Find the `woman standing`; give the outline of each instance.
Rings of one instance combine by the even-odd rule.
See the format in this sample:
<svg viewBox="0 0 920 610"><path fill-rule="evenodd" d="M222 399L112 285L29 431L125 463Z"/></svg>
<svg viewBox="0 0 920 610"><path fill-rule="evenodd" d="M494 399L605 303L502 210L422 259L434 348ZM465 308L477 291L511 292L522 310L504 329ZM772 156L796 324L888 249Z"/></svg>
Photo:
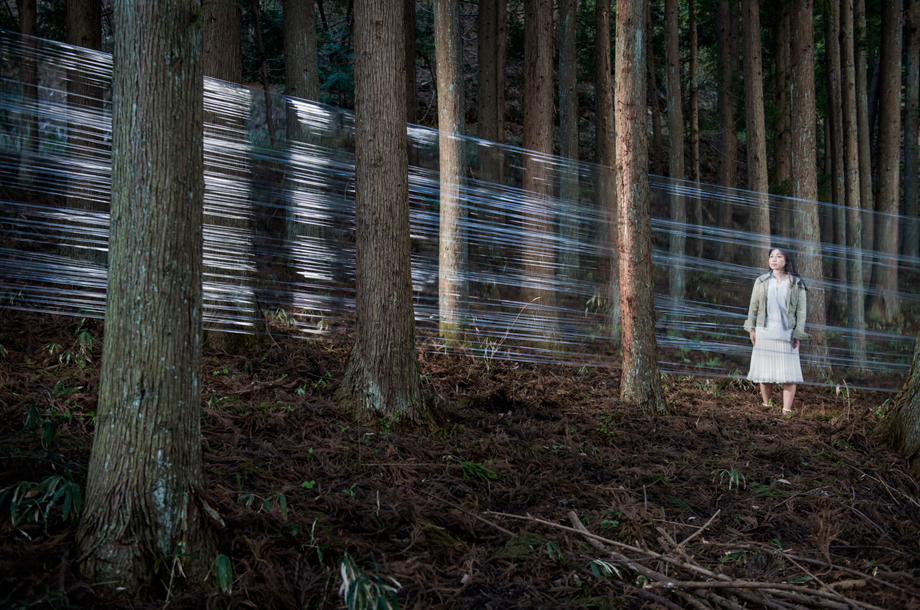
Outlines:
<svg viewBox="0 0 920 610"><path fill-rule="evenodd" d="M764 406L771 406L772 384L783 383L783 415L791 414L797 384L803 381L799 351L800 341L810 338L804 331L806 315L806 288L802 279L794 274L792 262L781 248L772 248L769 254L769 272L762 275L755 280L750 303L748 316L744 327L749 333L753 347L750 370L747 379L759 383Z"/></svg>

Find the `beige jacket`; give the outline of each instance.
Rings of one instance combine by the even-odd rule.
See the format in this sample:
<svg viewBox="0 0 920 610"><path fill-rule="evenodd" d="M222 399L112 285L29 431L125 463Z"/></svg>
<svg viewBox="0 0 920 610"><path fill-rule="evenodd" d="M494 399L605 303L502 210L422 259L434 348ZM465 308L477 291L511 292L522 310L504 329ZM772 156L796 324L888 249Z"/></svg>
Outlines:
<svg viewBox="0 0 920 610"><path fill-rule="evenodd" d="M790 275L790 288L787 294L787 303L788 323L792 331L792 337L801 340L806 340L811 337L804 331L807 307L806 291L802 280L795 276ZM767 284L772 272L767 272L755 280L750 302L748 316L743 328L749 332L755 331L755 319L757 327L765 327L767 314Z"/></svg>

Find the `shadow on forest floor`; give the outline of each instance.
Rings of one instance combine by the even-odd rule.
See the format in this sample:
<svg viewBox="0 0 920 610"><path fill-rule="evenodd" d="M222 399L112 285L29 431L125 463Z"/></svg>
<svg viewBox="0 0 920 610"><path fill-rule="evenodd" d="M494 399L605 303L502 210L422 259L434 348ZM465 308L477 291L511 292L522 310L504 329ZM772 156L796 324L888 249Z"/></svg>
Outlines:
<svg viewBox="0 0 920 610"><path fill-rule="evenodd" d="M618 370L526 365L420 354L424 390L438 410L438 427L426 435L402 432L385 423L370 428L345 419L331 400L348 354L346 343L317 343L276 335L235 354L205 352L202 435L207 493L227 524L218 534L218 551L231 559L234 578L231 592L219 592L212 578L204 590L173 594L168 608L341 608L339 563L347 552L366 572L397 580L400 608L664 608L721 607L730 599L742 607L837 607L851 607L916 608L920 597L920 490L900 459L874 441L870 434L890 394L801 386L796 417L788 419L762 407L756 389L748 382L673 376L665 378L669 417L646 417L618 403ZM5 311L0 354L0 491L55 475L84 487L96 406L102 323ZM0 606L164 608L164 604L121 601L82 582L72 552L75 524L64 520L60 502L34 522L12 525L9 493L0 508ZM570 511L591 532L620 544L602 550L571 528ZM724 580L723 586L679 583ZM676 592L657 580L676 582Z"/></svg>

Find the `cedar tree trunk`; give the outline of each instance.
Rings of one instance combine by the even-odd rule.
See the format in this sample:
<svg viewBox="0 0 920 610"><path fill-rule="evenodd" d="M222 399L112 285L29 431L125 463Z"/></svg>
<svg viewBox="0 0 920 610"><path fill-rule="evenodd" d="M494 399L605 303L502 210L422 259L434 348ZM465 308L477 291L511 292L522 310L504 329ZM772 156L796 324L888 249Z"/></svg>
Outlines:
<svg viewBox="0 0 920 610"><path fill-rule="evenodd" d="M109 275L98 418L89 468L85 507L77 538L83 572L89 580L124 589L128 595L143 595L155 581L154 563L165 560L160 579L174 570L192 583L202 582L214 557L203 518L200 427L201 373L203 156L203 99L201 58L200 0L165 0L148 3L116 2L113 96L113 163Z"/></svg>
<svg viewBox="0 0 920 610"><path fill-rule="evenodd" d="M658 367L652 280L650 203L648 175L648 160L646 124L646 69L645 19L646 13L645 0L622 0L618 2L616 18L616 152L619 217L618 221L621 308L622 316L623 367L620 397L624 403L637 406L647 413L665 413L665 405Z"/></svg>
<svg viewBox="0 0 920 610"><path fill-rule="evenodd" d="M408 192L408 178L403 19L403 0L366 0L356 6L355 21L356 309L355 339L343 379L335 398L358 419L387 418L413 424L428 419L421 393L415 346L415 329L411 279L411 255Z"/></svg>

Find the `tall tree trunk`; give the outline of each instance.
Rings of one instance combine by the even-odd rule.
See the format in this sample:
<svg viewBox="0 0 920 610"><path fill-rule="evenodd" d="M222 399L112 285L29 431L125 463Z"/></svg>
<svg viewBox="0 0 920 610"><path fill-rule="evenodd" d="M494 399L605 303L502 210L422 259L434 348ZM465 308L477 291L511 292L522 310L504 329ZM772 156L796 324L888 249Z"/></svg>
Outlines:
<svg viewBox="0 0 920 610"><path fill-rule="evenodd" d="M865 0L856 0L854 37L856 70L856 95L858 130L857 130L860 183L860 203L862 211L862 246L864 253L874 250L874 205L873 171L871 153L871 135L868 106L867 71L868 67L867 58ZM871 257L865 257L863 275L867 282L871 276L872 268Z"/></svg>
<svg viewBox="0 0 920 610"><path fill-rule="evenodd" d="M418 100L416 66L416 0L405 0L404 7L404 24L406 90L407 110L407 123L412 124L418 123Z"/></svg>
<svg viewBox="0 0 920 610"><path fill-rule="evenodd" d="M97 425L89 467L85 509L77 536L84 573L89 579L139 596L150 590L155 580L155 563L166 562L159 578L175 570L193 584L203 581L213 560L200 494L202 485L200 433L201 371L203 157L203 99L201 58L200 0L165 0L151 3L116 2L113 96L113 151L111 250L106 306L106 324ZM160 61L171 56L182 61Z"/></svg>
<svg viewBox="0 0 920 610"><path fill-rule="evenodd" d="M319 82L314 0L283 0L283 27L285 62L285 94L292 97L310 100L319 100Z"/></svg>
<svg viewBox="0 0 920 610"><path fill-rule="evenodd" d="M753 266L770 244L769 183L767 164L765 123L763 97L762 54L760 38L760 0L742 0L742 22L744 49L744 79L747 143L748 187L757 201L751 211L752 248L748 260Z"/></svg>
<svg viewBox="0 0 920 610"><path fill-rule="evenodd" d="M76 209L100 212L108 211L108 199L98 191L99 180L109 174L111 162L106 132L97 126L103 122L103 103L104 91L98 80L80 69L69 69L68 74L68 109L74 114L74 119L68 126L68 148L73 151L73 159L80 159L80 169L68 176L68 207ZM67 19L66 42L82 49L100 50L102 41L102 0L67 0L66 5ZM107 252L101 248L71 252L75 256L105 267ZM74 53L83 53L78 49Z"/></svg>
<svg viewBox="0 0 920 610"><path fill-rule="evenodd" d="M411 251L409 218L405 80L404 67L403 0L364 0L355 9L355 139L356 271L356 329L354 343L336 399L358 419L384 417L411 424L428 420L421 392L415 347L415 330L411 276Z"/></svg>
<svg viewBox="0 0 920 610"><path fill-rule="evenodd" d="M530 317L534 334L534 344L537 349L553 351L557 350L559 337L558 322L555 312L556 299L554 289L555 249L551 244L554 211L552 207L553 181L549 163L542 155L552 155L553 149L553 0L525 0L525 51L523 148L538 154L525 153L522 188L531 201L525 208L523 214L523 240L522 247L524 284L522 294L523 306L534 314Z"/></svg>
<svg viewBox="0 0 920 610"><path fill-rule="evenodd" d="M507 37L507 0L479 2L478 27L479 88L477 99L478 137L487 142L504 143L505 73L505 53ZM499 148L484 143L479 148L480 177L485 182L503 184L503 156ZM504 214L498 210L483 213L481 221L497 232L504 224ZM497 262L503 258L499 241L491 238L487 247L490 260Z"/></svg>
<svg viewBox="0 0 920 610"><path fill-rule="evenodd" d="M733 56L734 43L733 38L734 31L732 3L728 0L719 0L718 15L719 34L718 43L720 75L720 83L718 95L719 103L719 117L720 153L718 159L718 183L723 187L736 188L738 140L735 122L735 86L737 75L737 56ZM727 198L720 198L718 205L719 226L730 230L734 228L732 202ZM730 263L734 257L734 247L728 239L718 243L719 260Z"/></svg>
<svg viewBox="0 0 920 610"><path fill-rule="evenodd" d="M559 267L561 275L568 278L575 278L578 267L578 215L579 192L578 167L579 149L576 37L577 0L561 0L560 7L559 40L559 81L560 151L564 166L560 177L561 187L560 199L564 208L559 212L560 224L560 236Z"/></svg>
<svg viewBox="0 0 920 610"><path fill-rule="evenodd" d="M688 0L689 18L688 28L689 32L689 99L688 106L690 131L689 140L689 179L694 182L699 182L700 176L699 127L699 102L698 98L699 84L698 57L698 41L696 7L696 0ZM698 212L694 209L691 220L694 224L701 224L701 210ZM699 202L693 204L694 208L699 207Z"/></svg>
<svg viewBox="0 0 920 610"><path fill-rule="evenodd" d="M800 269L808 285L808 319L815 362L814 373L824 377L830 374L827 359L825 289L822 266L819 218L817 196L816 132L816 104L815 100L813 6L812 0L797 0L791 7L790 18L791 32L790 61L791 107L793 108L791 126L792 197L796 199L794 213L795 247L802 263Z"/></svg>
<svg viewBox="0 0 920 610"><path fill-rule="evenodd" d="M689 16L689 100L688 104L689 118L689 179L694 182L700 182L700 157L699 144L700 140L699 121L699 94L698 44L697 25L696 0L688 0ZM692 252L697 258L702 256L703 241L701 235L703 221L702 214L702 202L700 198L694 196L690 201L689 212L690 222L693 228L692 233L696 238L693 242Z"/></svg>
<svg viewBox="0 0 920 610"><path fill-rule="evenodd" d="M904 190L905 194L903 254L908 257L917 257L920 253L920 186L920 0L908 0L905 17L906 63L907 80L905 111L905 163Z"/></svg>
<svg viewBox="0 0 920 610"><path fill-rule="evenodd" d="M479 7L478 21L479 91L477 100L479 139L500 143L504 142L505 70L505 51L507 43L507 0L496 0L492 2L480 2ZM492 181L500 181L491 169L487 176L484 170L484 179Z"/></svg>
<svg viewBox="0 0 920 610"><path fill-rule="evenodd" d="M646 49L642 35L646 30L646 0L619 0L616 15L616 152L619 219L618 225L622 323L623 366L620 396L624 403L637 406L646 413L665 413L665 405L658 367L653 294L650 205L646 124Z"/></svg>
<svg viewBox="0 0 920 610"><path fill-rule="evenodd" d="M872 314L878 318L889 322L900 316L900 300L898 294L898 232L901 120L901 28L902 0L886 0L882 5L878 145L877 176L878 181L877 216L875 227L875 241L881 260L873 269L873 285L877 295L872 301Z"/></svg>
<svg viewBox="0 0 920 610"><path fill-rule="evenodd" d="M684 134L680 77L679 30L678 0L665 0L666 76L668 104L669 156L669 176L675 183L684 179ZM671 191L669 199L669 214L672 225L669 240L669 247L671 259L669 266L669 293L677 312L686 297L686 278L685 261L686 235L685 230L687 218L685 201L680 188L676 188ZM678 322L679 316L673 322Z"/></svg>
<svg viewBox="0 0 920 610"><path fill-rule="evenodd" d="M287 97L318 101L320 96L314 0L283 0L282 7L285 62L285 92ZM289 172L286 177L285 194L288 198L286 209L286 244L288 260L293 261L294 249L301 238L316 239L323 238L323 229L319 223L300 222L297 215L297 202L307 199L297 193L304 190L301 183ZM299 149L301 144L307 144L311 141L309 129L300 122L296 102L288 101L286 105L286 128L288 151L293 152ZM287 265L281 273L281 279L286 282L296 282L296 268ZM287 295L289 305L293 304L293 294Z"/></svg>
<svg viewBox="0 0 920 610"><path fill-rule="evenodd" d="M654 149L654 173L658 175L664 175L664 148L661 130L661 115L658 100L657 72L654 45L653 29L651 22L651 1L645 3L646 18L646 31L648 75L648 102L651 108Z"/></svg>
<svg viewBox="0 0 920 610"><path fill-rule="evenodd" d="M598 166L597 196L601 223L599 230L599 241L603 252L599 267L606 318L606 325L609 330L612 348L620 348L620 308L617 222L618 214L616 194L615 163L616 132L611 57L610 18L610 0L601 0L596 3L595 13L596 33L596 162Z"/></svg>
<svg viewBox="0 0 920 610"><path fill-rule="evenodd" d="M241 5L237 2L202 2L202 56L204 75L234 83L242 83Z"/></svg>
<svg viewBox="0 0 920 610"><path fill-rule="evenodd" d="M774 129L774 181L780 193L788 197L791 190L790 110L788 102L789 90L789 63L790 47L789 6L787 2L783 2L776 9L774 61L775 65L774 99L776 118ZM784 197L778 201L777 213L775 221L776 233L785 237L791 237L793 232L792 211L792 201Z"/></svg>
<svg viewBox="0 0 920 610"><path fill-rule="evenodd" d="M464 337L469 316L468 259L467 223L468 207L461 201L459 192L463 175L464 158L462 140L465 121L462 64L463 58L460 25L460 0L434 0L434 21L437 73L440 189L439 268L438 291L439 315L439 337L448 343L461 342Z"/></svg>
<svg viewBox="0 0 920 610"><path fill-rule="evenodd" d="M824 7L827 88L828 118L827 131L830 132L832 164L832 199L833 205L831 209L833 229L833 244L843 252L846 246L846 209L844 205L845 180L844 169L844 155L842 109L840 39L840 6ZM830 309L838 316L846 310L846 262L843 256L832 256L832 285Z"/></svg>
<svg viewBox="0 0 920 610"><path fill-rule="evenodd" d="M847 213L846 241L847 251L847 324L850 330L848 341L848 350L857 370L863 371L867 365L865 326L865 295L862 241L862 219L860 197L860 181L856 87L854 40L854 0L843 0L840 11L842 82L841 96L844 140L843 144L844 154L845 202Z"/></svg>
<svg viewBox="0 0 920 610"><path fill-rule="evenodd" d="M920 477L920 334L917 336L911 368L903 388L893 401L891 410L882 421L879 427L879 436L900 454L908 463L910 469L915 477Z"/></svg>
<svg viewBox="0 0 920 610"><path fill-rule="evenodd" d="M26 108L38 108L38 69L36 44L33 38L37 36L37 15L36 0L16 0L20 23L20 32L23 36L23 48L21 70L24 98ZM39 134L37 114L27 111L23 115L19 172L19 185L25 192L32 189L35 158L39 149Z"/></svg>

